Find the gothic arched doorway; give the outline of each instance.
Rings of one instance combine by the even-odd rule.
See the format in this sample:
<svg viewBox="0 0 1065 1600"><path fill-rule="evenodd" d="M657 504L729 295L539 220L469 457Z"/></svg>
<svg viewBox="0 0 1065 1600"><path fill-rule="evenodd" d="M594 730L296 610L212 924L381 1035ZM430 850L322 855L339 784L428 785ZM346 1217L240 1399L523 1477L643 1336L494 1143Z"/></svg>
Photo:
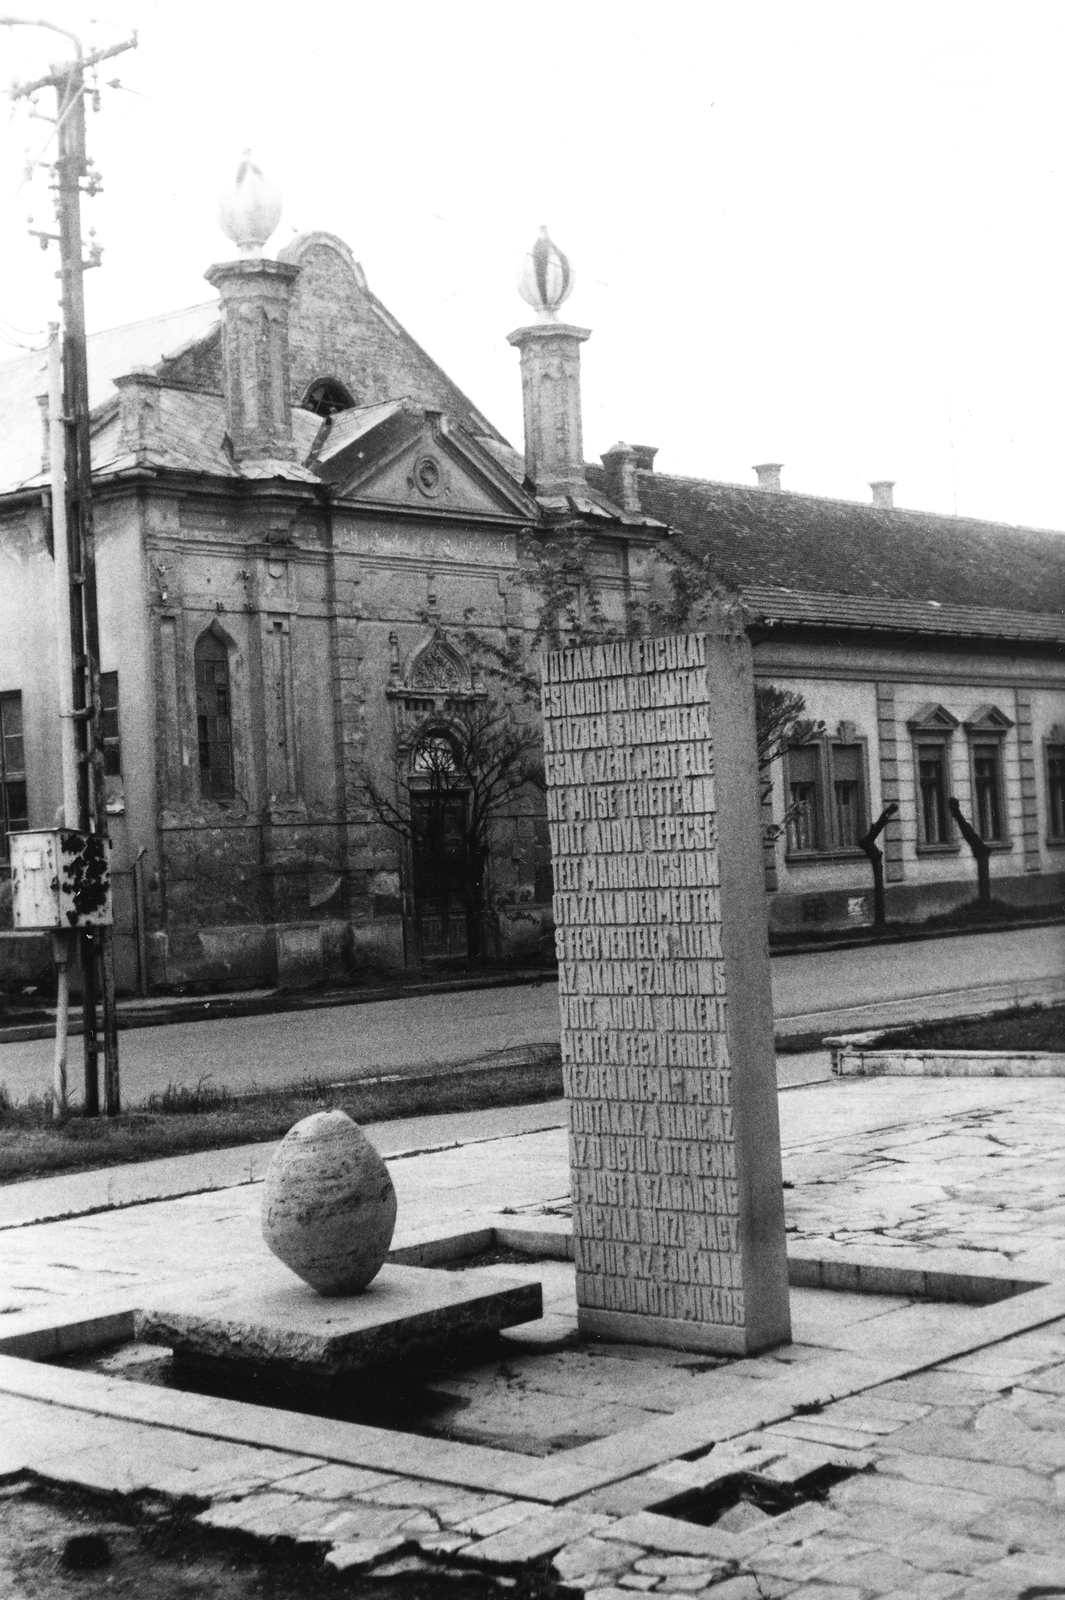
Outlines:
<svg viewBox="0 0 1065 1600"><path fill-rule="evenodd" d="M467 819L469 795L461 774L461 756L453 734L445 728L432 727L425 730L412 747L409 786L411 839L410 858L415 954L420 960L465 959L468 953L468 920L471 890Z"/></svg>

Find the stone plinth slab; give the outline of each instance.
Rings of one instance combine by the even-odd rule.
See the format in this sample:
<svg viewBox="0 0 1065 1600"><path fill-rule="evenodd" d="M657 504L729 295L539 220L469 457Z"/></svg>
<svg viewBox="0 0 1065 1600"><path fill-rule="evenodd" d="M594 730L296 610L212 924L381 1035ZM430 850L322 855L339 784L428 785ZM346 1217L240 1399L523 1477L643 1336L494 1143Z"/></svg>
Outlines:
<svg viewBox="0 0 1065 1600"><path fill-rule="evenodd" d="M136 1313L137 1338L170 1346L182 1357L238 1362L321 1377L339 1376L429 1350L457 1338L474 1339L542 1316L542 1295L540 1283L508 1283L479 1270L448 1272L386 1264L367 1290L353 1296L324 1299L273 1261L258 1263L236 1281L202 1283L182 1291L161 1293L158 1305L144 1305Z"/></svg>

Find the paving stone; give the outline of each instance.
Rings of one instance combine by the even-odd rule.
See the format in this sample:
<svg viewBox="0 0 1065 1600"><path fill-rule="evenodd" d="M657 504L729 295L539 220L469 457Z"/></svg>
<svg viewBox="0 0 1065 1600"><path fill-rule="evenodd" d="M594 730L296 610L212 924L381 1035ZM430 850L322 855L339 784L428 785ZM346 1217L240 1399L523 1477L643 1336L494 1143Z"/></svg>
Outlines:
<svg viewBox="0 0 1065 1600"><path fill-rule="evenodd" d="M971 1490L992 1496L1036 1499L1050 1495L1050 1480L1019 1468L951 1457L902 1454L881 1457L878 1469L881 1474L902 1476L912 1481Z"/></svg>
<svg viewBox="0 0 1065 1600"><path fill-rule="evenodd" d="M615 1588L620 1584L620 1575L612 1569L592 1571L567 1577L564 1581L565 1590L576 1590L586 1595L594 1591Z"/></svg>
<svg viewBox="0 0 1065 1600"><path fill-rule="evenodd" d="M569 1542L606 1529L610 1519L601 1515L568 1511L544 1510L540 1508L537 1514L525 1518L479 1543L466 1547L466 1558L480 1563L504 1565L533 1560L552 1554Z"/></svg>
<svg viewBox="0 0 1065 1600"><path fill-rule="evenodd" d="M895 1588L905 1591L912 1588L920 1575L904 1560L892 1552L877 1550L849 1556L838 1562L823 1569L819 1576L823 1583L879 1591Z"/></svg>
<svg viewBox="0 0 1065 1600"><path fill-rule="evenodd" d="M662 1482L655 1473L646 1473L606 1485L567 1502L571 1509L587 1510L618 1516L626 1516L662 1501L670 1492L668 1484L664 1492Z"/></svg>
<svg viewBox="0 0 1065 1600"><path fill-rule="evenodd" d="M368 1539L352 1541L337 1545L325 1555L325 1563L339 1571L356 1570L369 1567L382 1558L402 1548L406 1541L403 1536L398 1534L374 1540Z"/></svg>
<svg viewBox="0 0 1065 1600"><path fill-rule="evenodd" d="M1052 1368L1028 1374L1023 1378L1021 1386L1025 1388L1065 1396L1065 1365L1060 1365Z"/></svg>
<svg viewBox="0 0 1065 1600"><path fill-rule="evenodd" d="M933 1572L940 1569L958 1574L976 1573L1007 1554L1007 1545L989 1539L942 1528L925 1528L920 1534L903 1538L897 1545L897 1552L913 1566Z"/></svg>
<svg viewBox="0 0 1065 1600"><path fill-rule="evenodd" d="M727 1558L734 1558L742 1548L735 1537L708 1527L703 1527L646 1511L621 1519L612 1528L603 1531L603 1537L641 1545L648 1549L671 1553Z"/></svg>
<svg viewBox="0 0 1065 1600"><path fill-rule="evenodd" d="M633 1591L613 1584L588 1590L585 1593L585 1600L632 1600Z"/></svg>
<svg viewBox="0 0 1065 1600"><path fill-rule="evenodd" d="M441 1520L458 1531L465 1532L476 1538L487 1538L542 1510L542 1505L534 1501L508 1500L486 1512L478 1511L473 1517L464 1513L453 1521L445 1517Z"/></svg>
<svg viewBox="0 0 1065 1600"><path fill-rule="evenodd" d="M394 1476L334 1463L320 1464L276 1480L275 1487L296 1494L307 1495L317 1499L343 1499L391 1484L413 1481L399 1479Z"/></svg>
<svg viewBox="0 0 1065 1600"><path fill-rule="evenodd" d="M390 1536L407 1520L410 1508L382 1508L350 1502L332 1504L332 1516L319 1524L318 1533L336 1543L373 1540Z"/></svg>
<svg viewBox="0 0 1065 1600"><path fill-rule="evenodd" d="M964 1526L992 1513L998 1504L989 1497L965 1491L920 1483L912 1483L904 1479L877 1475L852 1480L833 1490L833 1503L845 1512L851 1504L892 1506L928 1523L937 1522L952 1527Z"/></svg>
<svg viewBox="0 0 1065 1600"><path fill-rule="evenodd" d="M756 1469L755 1476L779 1483L797 1483L828 1466L837 1465L846 1466L858 1471L864 1470L875 1460L872 1454L821 1448L812 1444L805 1448L798 1447Z"/></svg>
<svg viewBox="0 0 1065 1600"><path fill-rule="evenodd" d="M755 1534L763 1530L771 1519L769 1514L748 1500L741 1500L734 1505L727 1508L715 1519L714 1526L724 1532L736 1535Z"/></svg>
<svg viewBox="0 0 1065 1600"><path fill-rule="evenodd" d="M707 1487L728 1477L744 1473L757 1473L784 1455L789 1447L788 1440L776 1440L771 1444L762 1443L756 1448L741 1450L734 1448L735 1442L718 1447L695 1460L679 1459L654 1468L649 1477L663 1484L661 1499L684 1488ZM759 1435L759 1440L767 1436Z"/></svg>
<svg viewBox="0 0 1065 1600"><path fill-rule="evenodd" d="M765 1600L765 1592L756 1578L748 1573L725 1579L721 1584L715 1583L710 1591L714 1600Z"/></svg>
<svg viewBox="0 0 1065 1600"><path fill-rule="evenodd" d="M1061 1552L1063 1537L1062 1514L1060 1506L1052 1503L1011 1501L1007 1506L997 1505L973 1521L971 1531L974 1535L1015 1549L1020 1544L1041 1553Z"/></svg>
<svg viewBox="0 0 1065 1600"><path fill-rule="evenodd" d="M705 1558L680 1555L660 1556L643 1556L635 1561L634 1568L639 1573L653 1576L666 1577L701 1575L714 1570L722 1570L719 1563L710 1564Z"/></svg>
<svg viewBox="0 0 1065 1600"><path fill-rule="evenodd" d="M869 1394L863 1394L835 1403L823 1413L825 1421L834 1424L838 1421L842 1426L862 1429L866 1419L881 1419L903 1424L919 1420L932 1409L930 1404L891 1398L879 1391Z"/></svg>
<svg viewBox="0 0 1065 1600"><path fill-rule="evenodd" d="M869 1591L852 1587L825 1583L818 1579L808 1584L804 1584L799 1588L786 1591L790 1600L868 1600ZM719 1592L715 1590L710 1592L709 1600L720 1600Z"/></svg>
<svg viewBox="0 0 1065 1600"><path fill-rule="evenodd" d="M620 1588L645 1592L655 1588L658 1582L656 1578L636 1573L626 1573L617 1581Z"/></svg>
<svg viewBox="0 0 1065 1600"><path fill-rule="evenodd" d="M1032 1430L1019 1426L1014 1418L1008 1417L976 1433L972 1428L940 1427L925 1434L903 1430L881 1445L883 1455L905 1452L920 1456L954 1457L963 1460L1001 1463L1008 1466L1031 1467L1036 1461L1043 1470L1051 1471L1057 1466L1065 1466L1057 1441L1047 1435L1042 1439ZM915 1429L924 1429L924 1423L917 1423Z"/></svg>
<svg viewBox="0 0 1065 1600"><path fill-rule="evenodd" d="M450 1554L462 1549L470 1542L468 1536L460 1533L437 1529L438 1530L416 1535L416 1541L420 1549L427 1552L443 1554Z"/></svg>
<svg viewBox="0 0 1065 1600"><path fill-rule="evenodd" d="M872 1544L858 1540L815 1536L798 1544L771 1544L744 1558L744 1565L752 1570L760 1579L771 1577L801 1581L816 1578L828 1568L838 1563L847 1556L867 1553L876 1548Z"/></svg>
<svg viewBox="0 0 1065 1600"><path fill-rule="evenodd" d="M804 1417L777 1424L765 1431L767 1438L778 1440L784 1438L794 1438L864 1454L868 1450L870 1442L868 1435L856 1428L846 1428Z"/></svg>
<svg viewBox="0 0 1065 1600"><path fill-rule="evenodd" d="M425 1574L425 1563L416 1553L391 1560L384 1560L375 1565L374 1572L374 1580L382 1578L404 1577L412 1573Z"/></svg>
<svg viewBox="0 0 1065 1600"><path fill-rule="evenodd" d="M507 1497L475 1494L462 1487L411 1478L391 1479L379 1486L373 1485L359 1492L359 1499L381 1506L415 1506L454 1516L475 1516L495 1509L507 1503Z"/></svg>
<svg viewBox="0 0 1065 1600"><path fill-rule="evenodd" d="M981 1583L1012 1583L1018 1593L1027 1588L1055 1586L1065 1589L1065 1529L1062 1530L1062 1546L1056 1554L1022 1552L1011 1554L982 1570L979 1576Z"/></svg>
<svg viewBox="0 0 1065 1600"><path fill-rule="evenodd" d="M403 1532L411 1538L419 1538L423 1535L428 1536L435 1534L441 1531L437 1520L433 1514L424 1510L416 1510L401 1523L397 1531Z"/></svg>
<svg viewBox="0 0 1065 1600"><path fill-rule="evenodd" d="M696 1594L704 1592L729 1570L724 1567L719 1567L700 1574L676 1575L662 1578L657 1584L657 1592L663 1593Z"/></svg>
<svg viewBox="0 0 1065 1600"><path fill-rule="evenodd" d="M968 1580L959 1574L948 1572L937 1572L925 1574L905 1590L894 1590L882 1600L950 1600L967 1592Z"/></svg>
<svg viewBox="0 0 1065 1600"><path fill-rule="evenodd" d="M772 1543L788 1544L809 1538L818 1533L843 1526L843 1520L831 1505L806 1502L772 1519L759 1528L737 1539L737 1553L744 1555Z"/></svg>
<svg viewBox="0 0 1065 1600"><path fill-rule="evenodd" d="M552 1568L563 1578L575 1577L583 1573L599 1572L604 1574L622 1570L642 1554L642 1546L626 1545L617 1541L605 1541L593 1536L586 1536L564 1544L552 1558Z"/></svg>
<svg viewBox="0 0 1065 1600"><path fill-rule="evenodd" d="M308 1500L289 1495L265 1491L238 1501L224 1502L207 1510L195 1519L203 1525L238 1530L265 1538L293 1537L310 1521L320 1522L330 1509Z"/></svg>

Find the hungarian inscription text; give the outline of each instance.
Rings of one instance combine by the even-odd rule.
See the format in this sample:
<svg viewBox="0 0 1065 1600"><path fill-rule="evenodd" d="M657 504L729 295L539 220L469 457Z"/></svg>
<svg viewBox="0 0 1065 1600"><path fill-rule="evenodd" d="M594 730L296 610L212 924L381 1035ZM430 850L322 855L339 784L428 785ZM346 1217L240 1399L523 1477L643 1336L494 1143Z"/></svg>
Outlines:
<svg viewBox="0 0 1065 1600"><path fill-rule="evenodd" d="M547 655L542 696L561 1015L563 1072L569 1120L578 1304L599 1310L742 1327L745 1317L721 918L714 779L705 638L693 636L609 643Z"/></svg>

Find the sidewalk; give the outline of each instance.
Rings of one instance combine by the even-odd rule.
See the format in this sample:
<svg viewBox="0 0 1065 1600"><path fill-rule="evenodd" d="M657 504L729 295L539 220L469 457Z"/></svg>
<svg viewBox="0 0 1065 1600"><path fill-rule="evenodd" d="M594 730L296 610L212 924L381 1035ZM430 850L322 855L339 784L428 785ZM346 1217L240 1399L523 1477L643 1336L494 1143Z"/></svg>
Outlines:
<svg viewBox="0 0 1065 1600"><path fill-rule="evenodd" d="M1058 1185L1065 1145L1065 1081L876 1080L818 1082L780 1096L789 1256L796 1266L827 1262L842 1285L859 1259L881 1274L883 1293L792 1288L793 1343L757 1359L722 1365L634 1347L578 1347L572 1341L572 1270L563 1259L485 1269L501 1276L540 1275L549 1316L506 1334L506 1351L429 1378L429 1430L412 1434L161 1390L0 1354L0 1468L111 1491L198 1495L203 1524L264 1539L312 1539L340 1570L373 1569L372 1581L446 1560L464 1569L515 1574L526 1562L547 1561L576 1589L604 1600L683 1591L718 1600L1027 1600L1065 1587L1065 1205ZM0 1231L0 1337L120 1307L210 1271L235 1274L259 1252L259 1185L246 1179L236 1187ZM426 1119L374 1128L400 1195L397 1247L511 1216L563 1228L569 1173L558 1105ZM703 1526L657 1508L737 1470L796 1485L831 1466L845 1481L777 1517L747 1506L744 1523ZM987 1305L920 1299L919 1281L935 1274L979 1287L995 1278L1048 1285ZM47 1184L23 1184L28 1213L48 1207ZM425 1377L412 1377L408 1400L414 1418ZM229 1152L235 1177L248 1152Z"/></svg>

